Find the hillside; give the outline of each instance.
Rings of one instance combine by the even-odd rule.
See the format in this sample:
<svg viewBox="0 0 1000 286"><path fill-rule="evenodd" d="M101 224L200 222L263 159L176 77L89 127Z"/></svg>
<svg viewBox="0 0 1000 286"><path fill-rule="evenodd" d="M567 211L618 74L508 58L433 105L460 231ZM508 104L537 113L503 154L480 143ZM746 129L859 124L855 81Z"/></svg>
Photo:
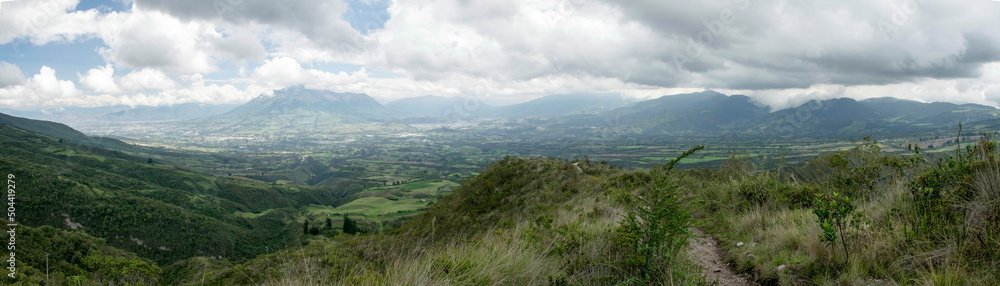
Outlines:
<svg viewBox="0 0 1000 286"><path fill-rule="evenodd" d="M62 230L50 226L32 227L21 225L17 227L17 236L25 239L18 239L15 246L17 265L16 280L7 280L5 285L42 285L47 283L65 285L73 283L88 285L93 284L126 283L157 284L163 269L147 259L139 258L133 253L108 246L105 240L91 236L83 232ZM0 223L8 224L8 220L0 219Z"/></svg>
<svg viewBox="0 0 1000 286"><path fill-rule="evenodd" d="M620 278L619 267L612 264L626 252L616 246L614 228L621 219L613 194L603 187L605 178L619 176L627 172L612 166L582 162L568 162L552 159L531 159L507 158L491 166L400 228L392 230L386 235L339 236L317 239L304 248L265 255L223 271L211 279L212 283L245 285L261 282L288 285L384 285L417 284L423 285L462 284L488 285L493 284L529 285L568 283L607 284Z"/></svg>
<svg viewBox="0 0 1000 286"><path fill-rule="evenodd" d="M66 230L74 229L107 240L108 245L136 253L141 257L161 263L168 263L198 255L239 260L284 247L299 232L287 230L296 227L292 220L298 207L311 204L336 205L347 195L348 190L324 188L276 186L233 177L216 177L191 172L144 157L62 141L51 137L30 132L0 123L0 145L4 146L0 159L3 172L17 176L19 185L31 191L19 193L18 198L22 204L17 215L25 217L20 223L31 227L48 226Z"/></svg>
<svg viewBox="0 0 1000 286"><path fill-rule="evenodd" d="M27 110L7 109L0 109L0 112L10 115L38 120L51 121L72 125L81 124L91 124L100 121L100 118L108 114L129 110L129 106L114 106L92 107L78 107L66 106L68 107L28 109Z"/></svg>
<svg viewBox="0 0 1000 286"><path fill-rule="evenodd" d="M6 114L0 113L0 124L10 126L53 137L74 143L90 146L116 149L123 150L134 149L134 147L118 140L108 138L88 136L64 124L47 121L37 120L11 116Z"/></svg>
<svg viewBox="0 0 1000 286"><path fill-rule="evenodd" d="M118 139L98 136L90 136L61 123L17 117L0 113L0 124L54 138L60 143L74 144L76 148L98 148L119 151L138 156L164 158L174 161L197 160L215 160L219 158L209 154L188 152L159 148L153 148L129 144Z"/></svg>

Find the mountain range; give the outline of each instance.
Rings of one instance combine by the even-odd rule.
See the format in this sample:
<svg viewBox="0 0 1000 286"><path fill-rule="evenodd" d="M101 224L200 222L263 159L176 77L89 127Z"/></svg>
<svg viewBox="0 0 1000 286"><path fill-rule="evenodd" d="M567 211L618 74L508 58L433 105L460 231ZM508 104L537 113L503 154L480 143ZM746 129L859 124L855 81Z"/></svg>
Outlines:
<svg viewBox="0 0 1000 286"><path fill-rule="evenodd" d="M772 112L768 108L743 95L726 95L712 91L705 91L696 93L671 95L639 102L593 115L563 117L547 124L564 128L607 128L630 130L637 134L650 135L687 134L734 134L747 135L848 136L890 133L918 132L953 128L960 122L977 124L997 121L1000 111L994 107L976 104L926 103L885 97L861 100L842 98L811 101L796 107Z"/></svg>
<svg viewBox="0 0 1000 286"><path fill-rule="evenodd" d="M996 108L977 104L928 103L884 97L861 100L842 98L812 101L796 107L772 112L769 107L762 105L743 95L727 95L712 91L663 96L658 98L630 103L618 95L593 94L551 95L519 104L498 107L485 104L473 98L453 98L430 96L401 99L383 106L367 95L304 90L300 87L275 92L273 97L261 97L216 118L259 122L258 125L267 125L288 116L298 114L299 122L320 123L334 121L343 124L370 124L395 125L402 130L409 123L432 120L443 122L456 119L479 121L528 119L530 123L551 130L590 128L617 128L632 131L639 135L697 134L739 134L823 136L830 135L861 135L879 132L916 132L954 127L958 122L973 123L995 121L1000 113ZM302 114L311 114L309 120L302 120Z"/></svg>
<svg viewBox="0 0 1000 286"><path fill-rule="evenodd" d="M60 122L76 126L91 125L112 122L125 122L174 121L189 120L223 114L240 105L237 104L217 104L185 103L165 106L128 106L80 107L49 108L33 110L0 109L2 113L31 119Z"/></svg>
<svg viewBox="0 0 1000 286"><path fill-rule="evenodd" d="M291 135L325 133L336 134L369 132L375 130L392 132L413 130L413 124L467 122L478 123L512 121L529 125L524 128L544 127L548 131L616 128L626 134L643 135L699 134L708 135L733 134L775 136L851 136L890 132L903 133L953 128L958 122L997 125L998 109L976 104L928 103L885 97L860 100L841 98L811 101L796 107L775 111L743 95L727 95L708 90L701 92L663 96L655 99L631 102L616 94L562 94L546 96L523 103L505 106L491 106L474 97L444 97L430 95L397 100L384 105L365 94L311 90L298 86L276 91L271 96L263 95L239 106L200 105L194 104L160 107L65 109L56 117L50 112L47 118L54 118L80 123L74 118L91 117L106 121L152 121L175 122L181 129L213 134L257 134L261 133ZM21 112L36 118L39 114Z"/></svg>

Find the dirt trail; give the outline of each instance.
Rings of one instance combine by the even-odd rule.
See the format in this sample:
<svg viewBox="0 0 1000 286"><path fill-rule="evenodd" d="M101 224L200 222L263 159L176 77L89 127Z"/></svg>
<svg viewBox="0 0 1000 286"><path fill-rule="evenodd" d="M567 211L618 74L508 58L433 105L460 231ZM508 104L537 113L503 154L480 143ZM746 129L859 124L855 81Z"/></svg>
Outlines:
<svg viewBox="0 0 1000 286"><path fill-rule="evenodd" d="M697 229L691 229L697 237L689 239L689 254L693 261L703 268L703 274L706 278L706 282L713 283L717 281L715 285L724 286L758 285L742 275L739 275L733 272L731 267L722 258L720 251L714 238Z"/></svg>

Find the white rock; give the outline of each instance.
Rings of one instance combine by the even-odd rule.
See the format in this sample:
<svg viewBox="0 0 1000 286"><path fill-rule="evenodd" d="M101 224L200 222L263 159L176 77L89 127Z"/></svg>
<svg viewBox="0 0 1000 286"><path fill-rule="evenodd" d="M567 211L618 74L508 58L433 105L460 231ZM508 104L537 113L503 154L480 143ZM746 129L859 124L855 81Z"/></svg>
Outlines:
<svg viewBox="0 0 1000 286"><path fill-rule="evenodd" d="M784 264L780 265L777 268L778 271L782 271L786 269L788 267Z"/></svg>
<svg viewBox="0 0 1000 286"><path fill-rule="evenodd" d="M739 242L735 245L738 247L742 247L744 244L743 242Z"/></svg>

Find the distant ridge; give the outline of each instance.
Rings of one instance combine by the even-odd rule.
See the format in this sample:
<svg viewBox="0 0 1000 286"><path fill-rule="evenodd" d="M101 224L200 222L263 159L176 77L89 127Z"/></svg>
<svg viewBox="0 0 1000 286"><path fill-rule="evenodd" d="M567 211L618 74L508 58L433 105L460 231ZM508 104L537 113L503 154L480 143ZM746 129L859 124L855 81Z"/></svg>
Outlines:
<svg viewBox="0 0 1000 286"><path fill-rule="evenodd" d="M179 104L158 106L128 106L78 107L52 108L25 110L0 109L0 112L6 113L10 115L32 119L59 122L78 127L108 122L135 122L158 121L176 121L196 119L222 114L238 106L234 104L183 103Z"/></svg>
<svg viewBox="0 0 1000 286"><path fill-rule="evenodd" d="M850 136L889 132L894 133L915 132L953 128L960 122L973 124L980 123L987 124L1000 118L1000 110L989 106L974 104L928 103L884 97L859 101L848 98L839 98L824 100L814 100L798 106L773 112L744 95L727 95L709 90L699 92L664 96L657 98L633 103L622 107L592 115L567 116L550 123L550 127L585 129L590 128L609 128L636 134L653 135L686 134L741 134L753 136L792 135L819 136Z"/></svg>
<svg viewBox="0 0 1000 286"><path fill-rule="evenodd" d="M487 117L504 118L512 119L519 118L529 118L533 117L546 118L577 114L597 113L624 106L629 103L619 94L557 94L546 96L523 103L507 106L499 107L494 110L485 113Z"/></svg>
<svg viewBox="0 0 1000 286"><path fill-rule="evenodd" d="M45 135L77 144L118 150L133 151L140 148L115 139L100 137L92 137L61 123L23 118L0 113L0 123L31 132Z"/></svg>
<svg viewBox="0 0 1000 286"><path fill-rule="evenodd" d="M322 90L312 90L297 86L275 91L273 96L262 95L222 115L223 116L241 116L246 117L272 115L287 114L299 111L312 111L355 116L371 116L388 115L390 111L380 104L373 98L365 94L351 93L340 93Z"/></svg>
<svg viewBox="0 0 1000 286"><path fill-rule="evenodd" d="M146 121L171 121L197 119L222 114L229 111L238 106L233 104L219 104L215 105L211 104L189 103L164 106L140 106L116 112L105 114L98 118L105 121L123 122Z"/></svg>
<svg viewBox="0 0 1000 286"><path fill-rule="evenodd" d="M390 109L406 116L418 116L451 117L457 116L468 117L478 117L485 113L494 111L497 107L489 105L476 98L470 97L446 97L429 95L413 97L396 100L385 105Z"/></svg>
<svg viewBox="0 0 1000 286"><path fill-rule="evenodd" d="M373 98L365 94L353 93L341 93L323 90L306 89L301 86L297 86L275 91L272 96L262 95L221 115L186 122L190 129L199 133L222 134L264 134L293 136L297 134L326 134L363 133L376 129L383 131L402 131L410 127L396 122L400 115L382 105Z"/></svg>

